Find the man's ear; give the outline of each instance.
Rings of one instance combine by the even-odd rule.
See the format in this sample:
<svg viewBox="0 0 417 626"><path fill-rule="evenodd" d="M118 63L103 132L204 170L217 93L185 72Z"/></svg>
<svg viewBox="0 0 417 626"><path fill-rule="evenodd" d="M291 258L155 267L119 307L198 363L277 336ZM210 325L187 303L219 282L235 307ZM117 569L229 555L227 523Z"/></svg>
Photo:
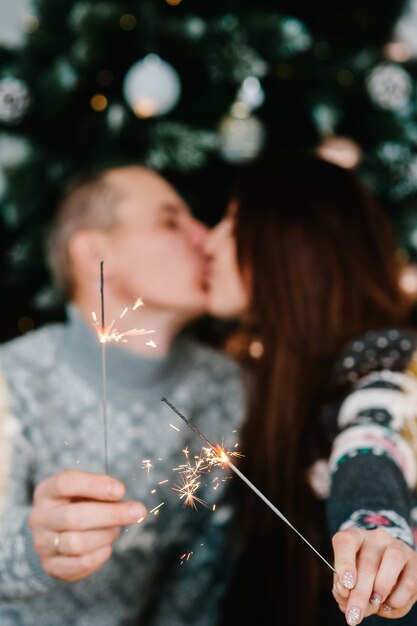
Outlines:
<svg viewBox="0 0 417 626"><path fill-rule="evenodd" d="M73 268L74 276L88 280L92 280L96 282L100 272L100 262L106 259L106 255L105 234L99 231L89 230L80 230L73 234L69 242L69 255ZM107 274L111 267L106 267Z"/></svg>

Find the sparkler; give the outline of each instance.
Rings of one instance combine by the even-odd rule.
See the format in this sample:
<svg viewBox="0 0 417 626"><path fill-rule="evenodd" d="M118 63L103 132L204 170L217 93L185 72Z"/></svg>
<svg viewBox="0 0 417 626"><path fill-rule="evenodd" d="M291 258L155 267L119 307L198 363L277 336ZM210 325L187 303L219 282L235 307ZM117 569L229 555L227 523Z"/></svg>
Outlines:
<svg viewBox="0 0 417 626"><path fill-rule="evenodd" d="M161 502L161 503L148 512L151 514L157 515L159 514L159 510L164 504L164 502Z"/></svg>
<svg viewBox="0 0 417 626"><path fill-rule="evenodd" d="M230 468L247 486L251 488L258 497L284 522L294 531L323 562L335 573L335 570L332 566L309 542L291 523L281 512L235 465L231 462L226 453L220 446L216 446L191 422L168 400L164 396L161 400L169 406L194 432L197 436L205 442L223 464L227 464Z"/></svg>
<svg viewBox="0 0 417 626"><path fill-rule="evenodd" d="M193 551L186 551L180 558L180 564L183 565L183 563L189 560L190 558L194 553Z"/></svg>
<svg viewBox="0 0 417 626"><path fill-rule="evenodd" d="M122 332L118 331L114 326L115 320L113 320L107 329L105 325L104 286L104 261L100 261L100 291L101 319L99 323L95 312L91 312L102 348L101 353L102 387L102 416L104 444L104 463L106 475L109 475L108 462L108 445L107 422L107 385L106 344L112 342L127 342L126 337L151 334L155 332L154 330L139 329L135 328ZM134 311L144 304L141 298L137 298L132 308ZM153 348L158 347L154 341L149 340L146 345ZM129 309L125 307L120 315L121 320L124 317Z"/></svg>
<svg viewBox="0 0 417 626"><path fill-rule="evenodd" d="M102 347L101 355L102 371L102 413L104 442L104 462L106 475L109 475L108 466L108 447L107 424L107 386L106 363L106 348L107 342L105 332L104 293L104 262L100 261L100 285L101 307L101 333L100 340Z"/></svg>
<svg viewBox="0 0 417 626"><path fill-rule="evenodd" d="M176 485L172 488L179 494L179 498L184 500L183 506L190 506L192 509L197 510L197 503L201 504L205 506L205 502L194 494L199 489L200 483L196 476L190 480L182 474L181 477L181 485Z"/></svg>
<svg viewBox="0 0 417 626"><path fill-rule="evenodd" d="M179 495L180 500L183 500L184 507L189 506L197 511L197 504L208 505L201 499L195 495L201 484L201 476L215 467L224 467L224 463L217 452L210 447L203 447L202 452L191 460L189 457L189 451L187 447L183 451L185 456L186 462L173 469L180 473L181 485L176 484L173 488ZM219 488L219 478L217 475L212 481L214 492ZM243 455L237 452L228 452L229 456L240 457Z"/></svg>

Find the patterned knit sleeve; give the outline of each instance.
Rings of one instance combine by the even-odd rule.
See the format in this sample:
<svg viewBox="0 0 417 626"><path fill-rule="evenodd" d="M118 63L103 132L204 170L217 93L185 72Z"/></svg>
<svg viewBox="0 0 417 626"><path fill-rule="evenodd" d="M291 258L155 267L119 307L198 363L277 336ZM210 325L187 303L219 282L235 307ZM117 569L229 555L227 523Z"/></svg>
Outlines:
<svg viewBox="0 0 417 626"><path fill-rule="evenodd" d="M33 546L27 522L30 510L31 495L29 485L29 480L34 453L19 424L11 412L5 380L0 371L0 537L0 601L21 599L40 593L59 582L45 575Z"/></svg>
<svg viewBox="0 0 417 626"><path fill-rule="evenodd" d="M388 533L414 547L412 512L417 473L416 460L417 430L417 380L409 366L415 346L415 338L392 330L378 334L374 333L351 345L339 366L339 378L345 376L351 383L350 391L339 406L337 413L337 433L333 441L329 463L330 491L327 501L328 520L331 533L352 526L368 529L384 528Z"/></svg>

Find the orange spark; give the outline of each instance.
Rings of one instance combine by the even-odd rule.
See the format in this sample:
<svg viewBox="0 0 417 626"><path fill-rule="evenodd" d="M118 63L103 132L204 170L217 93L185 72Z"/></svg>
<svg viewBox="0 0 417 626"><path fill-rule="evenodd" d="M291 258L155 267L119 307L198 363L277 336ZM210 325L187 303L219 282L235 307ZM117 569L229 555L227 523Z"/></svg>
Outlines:
<svg viewBox="0 0 417 626"><path fill-rule="evenodd" d="M153 466L150 459L144 459L142 462L142 468L140 469L146 469L148 473L148 477L150 471L153 467Z"/></svg>
<svg viewBox="0 0 417 626"><path fill-rule="evenodd" d="M159 511L160 507L164 505L164 502L161 503L155 507L150 511L150 514L154 514L155 515L159 513Z"/></svg>

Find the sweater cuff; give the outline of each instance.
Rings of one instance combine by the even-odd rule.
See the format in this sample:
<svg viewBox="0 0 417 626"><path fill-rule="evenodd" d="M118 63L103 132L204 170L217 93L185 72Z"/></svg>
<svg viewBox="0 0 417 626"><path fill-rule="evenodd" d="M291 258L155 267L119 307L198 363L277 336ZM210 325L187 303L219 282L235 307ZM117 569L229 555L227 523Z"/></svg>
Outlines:
<svg viewBox="0 0 417 626"><path fill-rule="evenodd" d="M364 509L360 509L351 514L349 519L340 526L339 530L343 530L352 527L357 527L366 530L371 530L381 528L394 538L402 541L415 550L415 546L412 529L405 519L394 511L390 510L385 510L375 511Z"/></svg>
<svg viewBox="0 0 417 626"><path fill-rule="evenodd" d="M22 529L22 534L24 549L25 560L30 573L31 586L34 593L38 593L43 592L60 583L58 579L51 577L45 573L38 555L34 547L31 533L26 520Z"/></svg>

